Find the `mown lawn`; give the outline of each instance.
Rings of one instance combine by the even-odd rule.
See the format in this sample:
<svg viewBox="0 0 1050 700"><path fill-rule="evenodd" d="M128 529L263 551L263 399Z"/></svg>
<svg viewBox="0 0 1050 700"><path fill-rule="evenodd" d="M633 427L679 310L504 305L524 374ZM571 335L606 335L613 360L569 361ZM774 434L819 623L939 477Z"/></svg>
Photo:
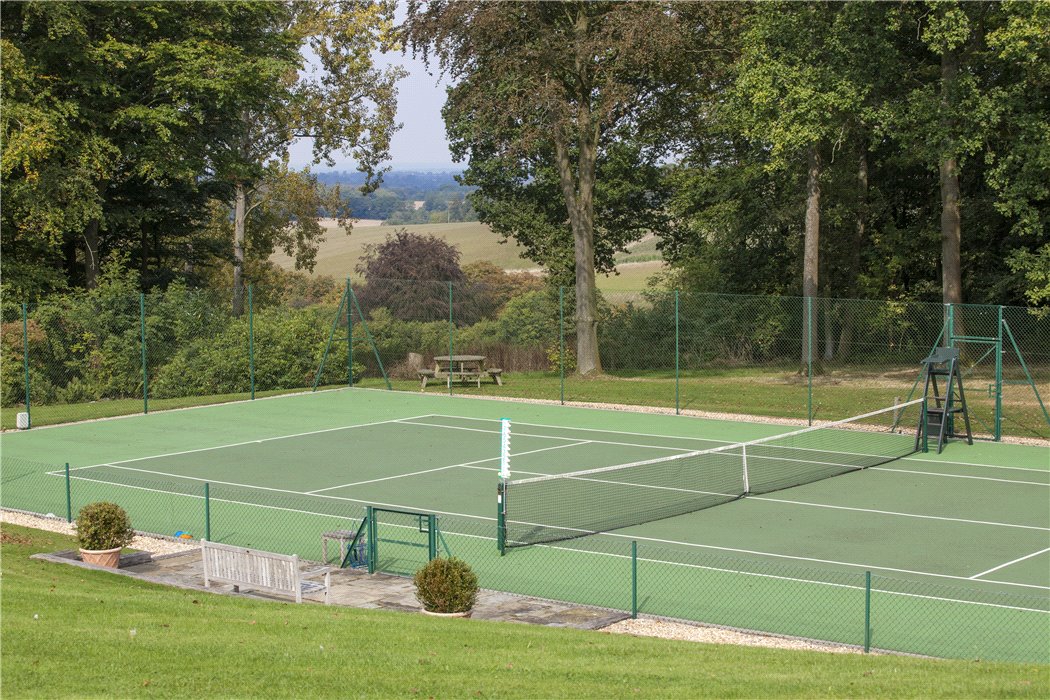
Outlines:
<svg viewBox="0 0 1050 700"><path fill-rule="evenodd" d="M5 524L2 528L1 692L4 698L111 697L509 697L513 698L704 697L1050 697L1050 667L883 656L843 655L698 644L505 623L433 619L406 613L262 602L163 587L104 573L29 560L31 553L72 548L73 538Z"/></svg>

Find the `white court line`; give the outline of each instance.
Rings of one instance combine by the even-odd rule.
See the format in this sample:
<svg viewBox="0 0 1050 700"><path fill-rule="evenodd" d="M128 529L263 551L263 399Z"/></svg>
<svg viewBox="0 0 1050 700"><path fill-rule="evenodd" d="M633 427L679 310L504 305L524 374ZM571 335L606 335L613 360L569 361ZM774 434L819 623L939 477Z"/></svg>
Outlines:
<svg viewBox="0 0 1050 700"><path fill-rule="evenodd" d="M553 440L568 441L578 441L582 444L587 443L592 444L611 445L629 447L634 447L686 453L692 451L685 448L664 446L599 440L585 440L581 438L516 432L512 432L513 437L528 437ZM416 419L406 419L402 422L410 425L437 428L443 430L457 430L490 434L499 434L500 430L495 430L431 423L410 422Z"/></svg>
<svg viewBox="0 0 1050 700"><path fill-rule="evenodd" d="M655 434L604 429L575 427L569 428L563 426L512 421L512 424L588 432L596 432L690 441L718 443L724 445L739 444L728 440L706 438L691 436L682 436ZM1023 467L941 460L935 460L919 457L905 456L898 461L911 461L935 464L967 466L1035 472L1040 473L1048 473L1047 469ZM499 419L473 418L443 414L431 414L427 417L446 418L456 420L471 420L491 422L495 422ZM669 449L682 449L680 448L665 448Z"/></svg>
<svg viewBox="0 0 1050 700"><path fill-rule="evenodd" d="M1044 531L1050 532L1050 528L1046 527L1015 524L990 521L984 521L959 518L889 511L874 509L842 506L774 498L763 496L749 496L748 500L764 501L831 509L915 518L984 525Z"/></svg>
<svg viewBox="0 0 1050 700"><path fill-rule="evenodd" d="M1050 586L1045 586L987 579L973 579L969 577L926 572L915 570L894 568L877 565L848 562L766 552L762 551L685 542L627 534L607 532L603 535L624 539L646 541L657 543L763 556L780 559L786 559L844 566L874 571L878 570L963 581L972 581L1042 590L1050 590ZM540 526L536 524L523 523L527 525Z"/></svg>
<svg viewBox="0 0 1050 700"><path fill-rule="evenodd" d="M870 470L912 474L926 476L935 476L951 478L982 480L1011 484L1050 487L1050 483L1044 482L1032 482L989 477L921 471L917 470L897 469L890 467L871 467Z"/></svg>
<svg viewBox="0 0 1050 700"><path fill-rule="evenodd" d="M468 467L486 462L499 461L501 457L490 457L467 462L424 470L344 484L305 492L310 495L315 495L327 491L358 486L367 484L436 472L455 468ZM576 443L554 446L518 453L518 456L586 444L586 441Z"/></svg>
<svg viewBox="0 0 1050 700"><path fill-rule="evenodd" d="M174 456L222 449L266 442L337 431L415 420L427 417L434 414L427 414L420 416L415 416L402 419L393 419L362 424L358 424L285 435L258 439L209 447L180 451L103 463L75 468L79 470L102 466L114 466L127 463Z"/></svg>
<svg viewBox="0 0 1050 700"><path fill-rule="evenodd" d="M980 573L971 576L970 579L977 579L985 575L1014 564L1040 555L1045 553L1050 552L1050 547L1021 557L997 566Z"/></svg>

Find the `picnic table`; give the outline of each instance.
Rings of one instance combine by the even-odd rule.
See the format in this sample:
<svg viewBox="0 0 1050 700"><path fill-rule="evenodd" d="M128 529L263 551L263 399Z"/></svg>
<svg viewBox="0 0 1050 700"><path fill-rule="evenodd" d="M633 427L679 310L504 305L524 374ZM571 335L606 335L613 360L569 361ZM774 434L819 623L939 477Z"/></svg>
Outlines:
<svg viewBox="0 0 1050 700"><path fill-rule="evenodd" d="M435 366L434 371L426 370L420 370L421 390L425 389L427 380L431 378L445 379L450 388L453 381L467 382L474 381L480 389L482 377L491 377L497 385L502 385L501 376L503 370L496 368L486 368L485 363L486 357L481 355L450 355L446 356L434 356Z"/></svg>

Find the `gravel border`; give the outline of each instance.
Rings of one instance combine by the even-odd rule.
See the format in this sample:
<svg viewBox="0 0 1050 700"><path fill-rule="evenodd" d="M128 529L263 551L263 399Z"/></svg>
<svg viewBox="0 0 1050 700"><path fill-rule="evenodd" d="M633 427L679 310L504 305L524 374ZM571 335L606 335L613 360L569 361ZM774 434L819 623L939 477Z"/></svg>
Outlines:
<svg viewBox="0 0 1050 700"><path fill-rule="evenodd" d="M0 523L9 523L41 530L75 536L75 526L71 523L67 523L63 518L41 516L15 510L3 509L0 512ZM179 553L199 548L198 544L167 538L138 534L129 546L130 548L150 552L157 555L164 554Z"/></svg>

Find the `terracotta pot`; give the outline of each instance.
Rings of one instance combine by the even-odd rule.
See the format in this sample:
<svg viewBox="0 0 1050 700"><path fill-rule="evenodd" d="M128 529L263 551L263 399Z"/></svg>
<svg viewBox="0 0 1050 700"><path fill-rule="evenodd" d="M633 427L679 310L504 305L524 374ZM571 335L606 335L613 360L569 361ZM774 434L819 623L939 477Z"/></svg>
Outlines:
<svg viewBox="0 0 1050 700"><path fill-rule="evenodd" d="M91 550L79 549L82 561L88 563L111 568L119 568L119 563L121 547L104 550Z"/></svg>
<svg viewBox="0 0 1050 700"><path fill-rule="evenodd" d="M472 611L456 612L446 613L429 611L421 607L421 611L426 615L437 617L452 618L467 618L471 616Z"/></svg>

